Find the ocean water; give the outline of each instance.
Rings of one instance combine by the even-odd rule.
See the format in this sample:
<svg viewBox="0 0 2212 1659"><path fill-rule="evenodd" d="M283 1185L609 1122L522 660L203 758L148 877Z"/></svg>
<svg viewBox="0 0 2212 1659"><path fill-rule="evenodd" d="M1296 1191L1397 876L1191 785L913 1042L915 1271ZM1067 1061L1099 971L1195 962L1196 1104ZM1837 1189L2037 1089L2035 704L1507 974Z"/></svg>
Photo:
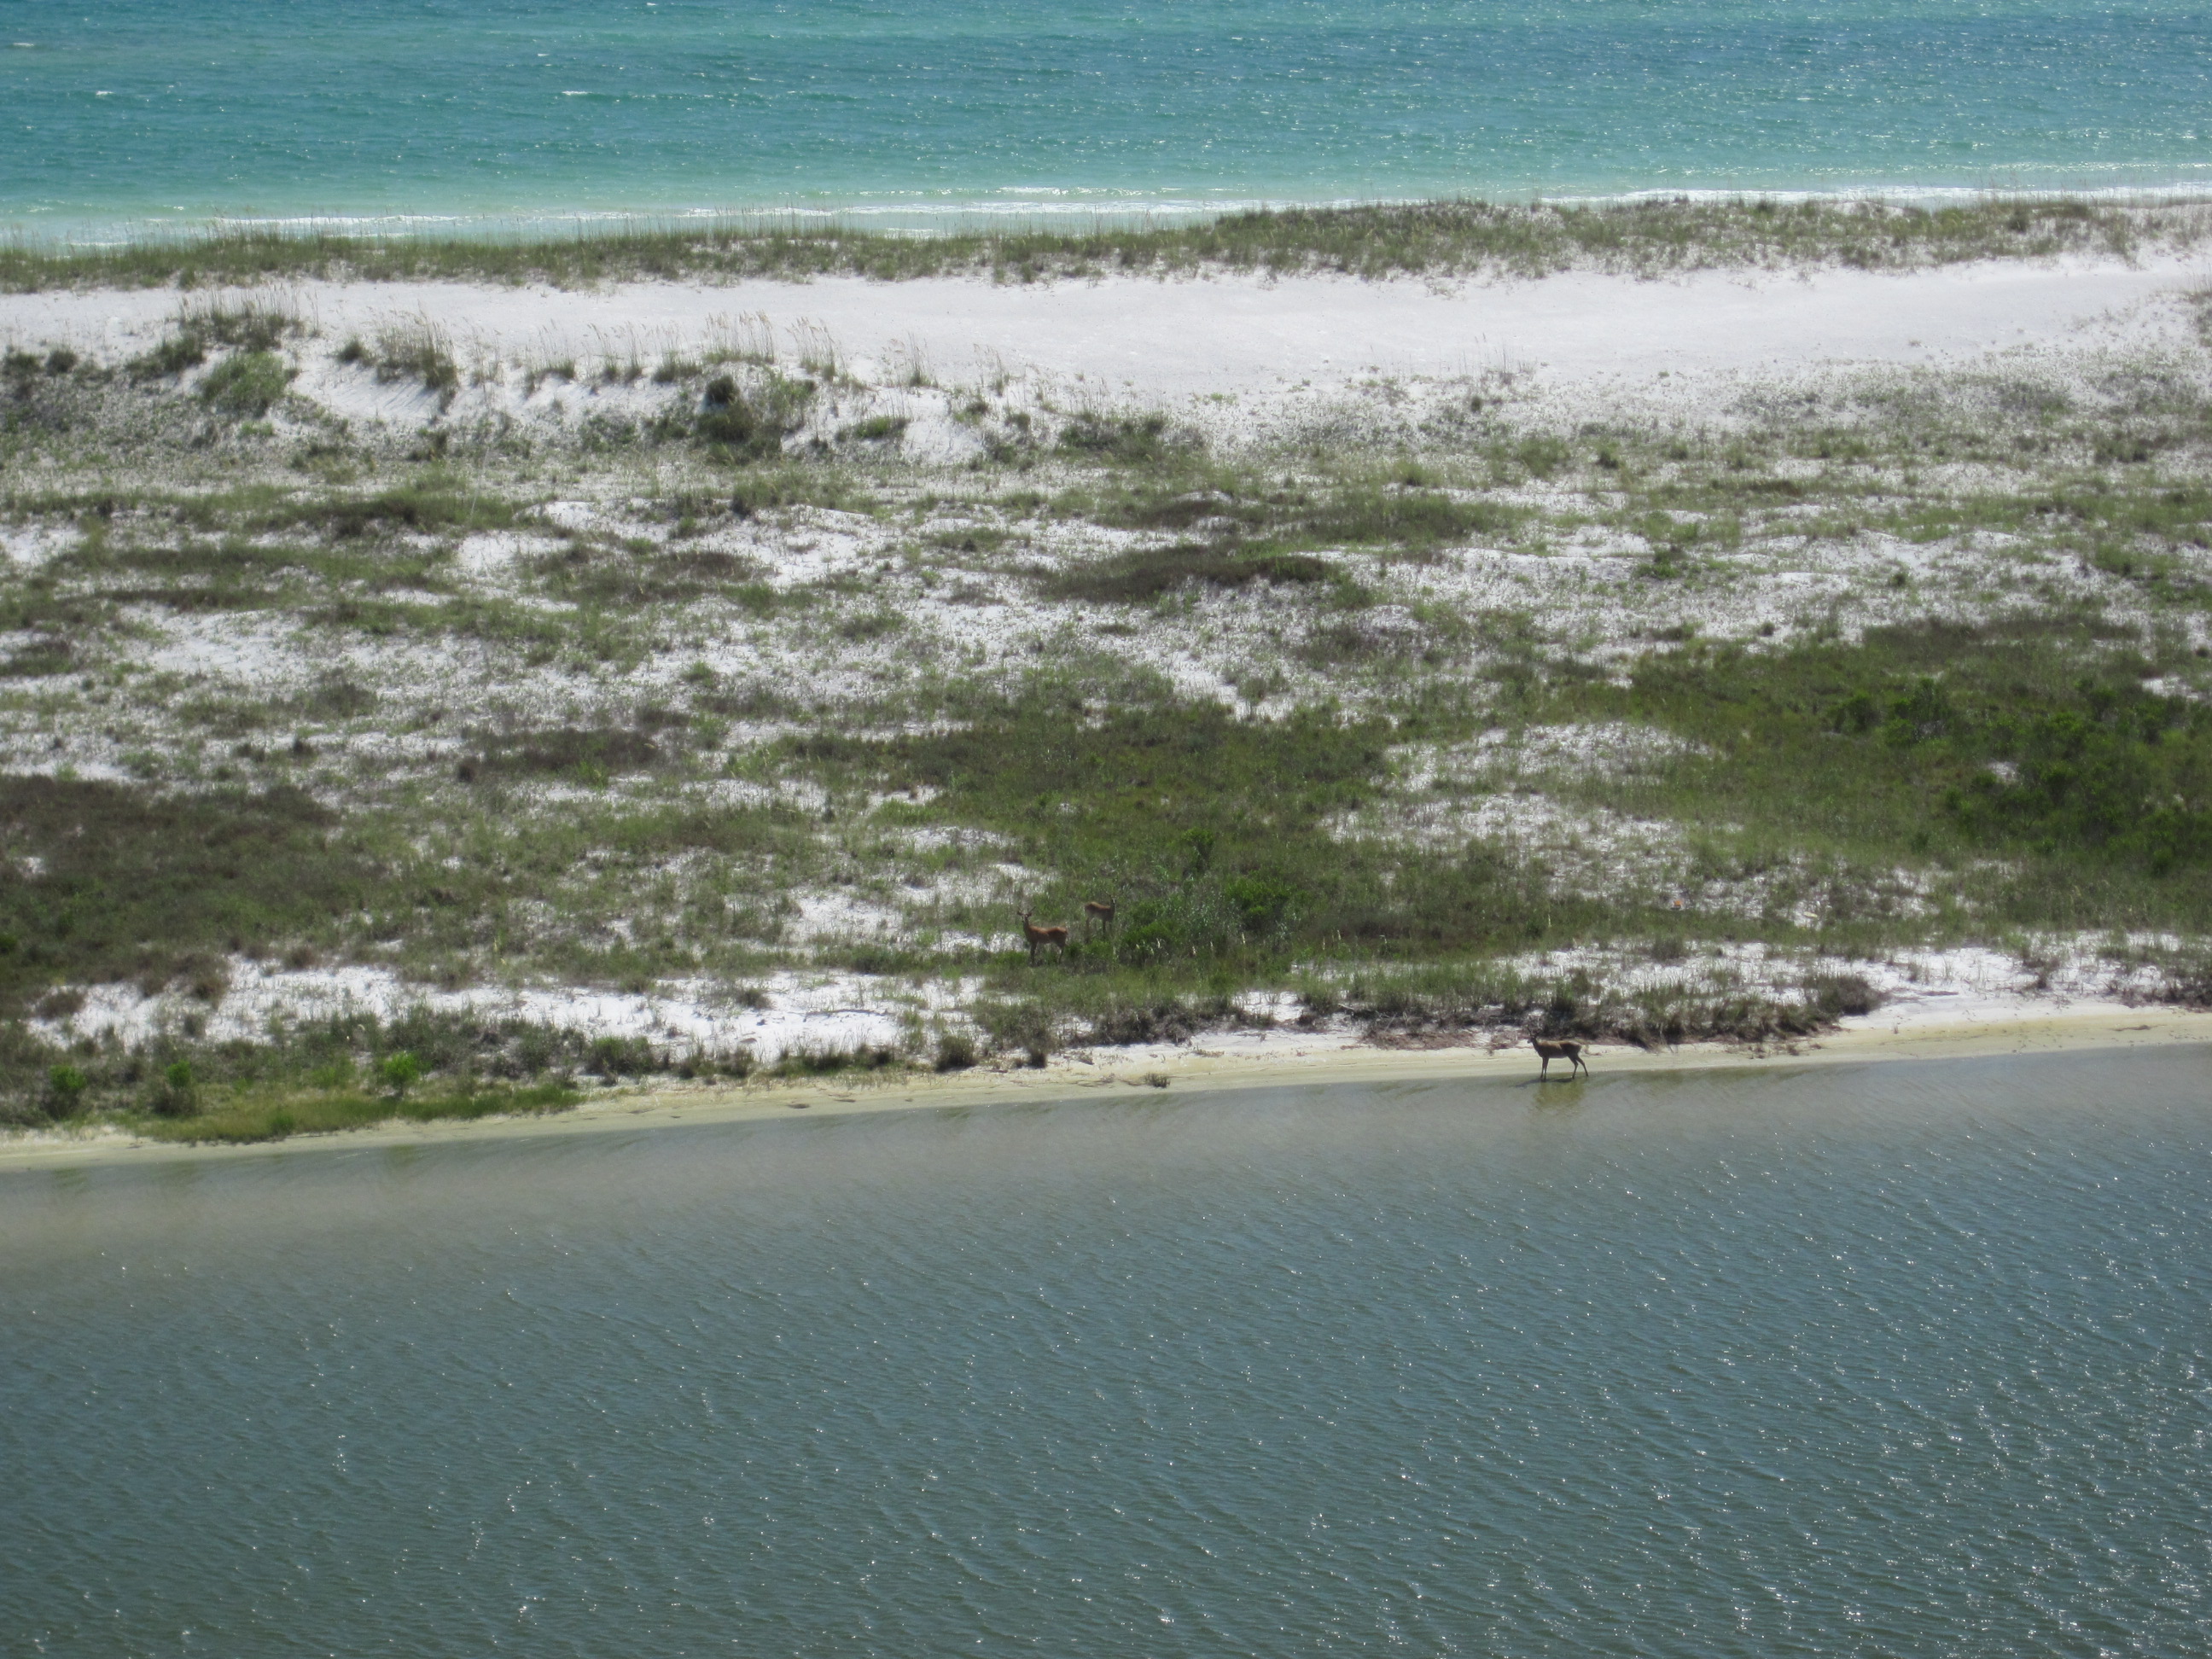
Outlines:
<svg viewBox="0 0 2212 1659"><path fill-rule="evenodd" d="M0 1174L0 1649L54 1656L919 1655L1835 1656L2196 1655L2212 1650L2212 1056L2177 1052L1641 1079L1599 1074L1585 1085L1297 1090L398 1148L338 1144L241 1159Z"/></svg>
<svg viewBox="0 0 2212 1659"><path fill-rule="evenodd" d="M1025 218L1217 208L1235 203L1695 190L2101 188L2189 185L2212 177L2212 12L2192 0L1143 0L1043 6L997 0L0 0L0 225L46 236L245 216L554 222L574 216L777 210L855 212L895 224L998 213Z"/></svg>

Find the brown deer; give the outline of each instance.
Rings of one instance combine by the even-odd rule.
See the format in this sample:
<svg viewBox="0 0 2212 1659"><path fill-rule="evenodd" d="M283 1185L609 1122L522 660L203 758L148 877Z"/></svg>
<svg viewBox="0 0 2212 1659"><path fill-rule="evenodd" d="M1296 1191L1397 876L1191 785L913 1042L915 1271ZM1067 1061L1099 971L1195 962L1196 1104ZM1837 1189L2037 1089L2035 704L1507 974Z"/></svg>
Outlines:
<svg viewBox="0 0 2212 1659"><path fill-rule="evenodd" d="M1111 931L1115 917L1117 906L1113 899L1086 901L1083 907L1085 919L1095 933L1098 925L1103 924L1108 931Z"/></svg>
<svg viewBox="0 0 2212 1659"><path fill-rule="evenodd" d="M1071 931L1066 925L1039 927L1031 924L1031 909L1025 909L1019 914L1024 933L1027 942L1032 967L1036 964L1038 950L1044 945L1053 945L1064 957Z"/></svg>
<svg viewBox="0 0 2212 1659"><path fill-rule="evenodd" d="M1571 1063L1571 1078L1574 1076L1577 1069L1587 1073L1589 1068L1582 1058L1583 1045L1577 1042L1567 1040L1551 1042L1540 1038L1531 1038L1532 1045L1543 1061L1539 1080L1548 1078L1548 1066L1554 1059L1564 1059Z"/></svg>

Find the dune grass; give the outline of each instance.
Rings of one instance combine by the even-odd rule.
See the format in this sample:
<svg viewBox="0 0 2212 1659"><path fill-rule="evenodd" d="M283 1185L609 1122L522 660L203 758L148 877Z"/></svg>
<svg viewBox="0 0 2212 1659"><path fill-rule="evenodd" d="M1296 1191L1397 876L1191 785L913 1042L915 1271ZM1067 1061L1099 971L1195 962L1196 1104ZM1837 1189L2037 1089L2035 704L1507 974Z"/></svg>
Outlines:
<svg viewBox="0 0 2212 1659"><path fill-rule="evenodd" d="M846 275L884 281L979 272L1010 283L1117 272L1165 276L1203 271L1328 272L1370 278L1419 274L1537 276L1577 267L1656 274L1722 265L1793 266L1838 262L1866 269L1897 269L1982 258L2092 252L2127 257L2147 248L2195 246L2212 227L2203 204L2179 199L2130 204L1997 193L1974 202L1940 206L1823 198L1807 201L1657 199L1610 203L1510 204L1474 200L1241 211L1194 222L910 235L756 215L704 228L638 224L581 227L574 235L459 238L349 236L242 228L100 246L49 246L22 240L0 248L0 290L19 292L59 287L201 287L318 276L363 281L462 280L571 286L652 279L725 281Z"/></svg>
<svg viewBox="0 0 2212 1659"><path fill-rule="evenodd" d="M0 885L0 1006L16 1011L58 981L136 981L151 991L176 981L206 981L208 1000L221 996L222 959L231 951L325 927L332 915L353 909L370 887L370 874L357 853L332 844L337 816L294 786L171 795L110 782L0 775L0 815L13 857L34 860L35 877L12 876Z"/></svg>
<svg viewBox="0 0 2212 1659"><path fill-rule="evenodd" d="M2212 915L2212 738L2205 725L2211 405L2191 364L1871 374L1745 399L1698 422L1544 421L1510 375L1374 387L1251 443L1201 436L1192 414L1055 404L1032 387L886 388L728 358L629 382L615 414L480 417L465 393L420 427L341 427L273 374L344 346L302 343L283 314L191 295L174 326L202 359L177 374L19 349L0 368L1 684L15 764L0 796L0 1117L150 1114L171 1132L246 1138L433 1109L465 1115L578 1076L738 1075L751 1063L666 1036L596 1039L451 1022L240 1035L224 976L354 964L434 992L474 986L743 987L779 972L862 974L915 1016L897 1044L763 1060L795 1077L1178 1036L1240 1020L1257 992L1409 1036L1525 1021L1591 1034L1779 1036L1863 1004L1864 987L1810 965L1963 943L2157 953L2183 994ZM1829 204L1814 211L1500 210L1261 226L1223 258L1326 258L1331 235L1461 237L1459 258L1504 258L1507 234L1567 238L1565 258L1700 259L1738 231L1775 258L1880 231L1883 259L1959 258L2002 235L2128 250L2163 232L2071 213L1920 218ZM1012 930L1021 903L1076 933L1033 967ZM968 446L951 465L902 453L905 420ZM167 634L238 641L210 662L159 659ZM135 1047L95 1033L119 997ZM1116 900L1111 928L1081 921L1090 897ZM381 373L381 339L341 372ZM1607 732L1649 750L1613 765Z"/></svg>

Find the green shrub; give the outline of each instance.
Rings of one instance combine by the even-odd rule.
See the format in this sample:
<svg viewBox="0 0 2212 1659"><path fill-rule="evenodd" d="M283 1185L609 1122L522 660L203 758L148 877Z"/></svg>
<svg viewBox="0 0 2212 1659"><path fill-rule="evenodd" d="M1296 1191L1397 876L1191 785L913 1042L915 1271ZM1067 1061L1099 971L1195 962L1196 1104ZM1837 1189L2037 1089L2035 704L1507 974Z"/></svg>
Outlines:
<svg viewBox="0 0 2212 1659"><path fill-rule="evenodd" d="M1194 435L1171 431L1167 418L1160 414L1112 415L1088 412L1075 416L1062 430L1058 444L1065 453L1120 465L1133 465L1153 464L1197 447Z"/></svg>
<svg viewBox="0 0 2212 1659"><path fill-rule="evenodd" d="M1934 677L1923 676L1916 679L1907 692L1891 697L1882 730L1884 739L1896 747L1907 747L1947 736L1958 718L1944 684Z"/></svg>
<svg viewBox="0 0 2212 1659"><path fill-rule="evenodd" d="M49 1116L58 1121L74 1116L82 1110L89 1080L84 1071L70 1065L54 1065L48 1072L46 1105Z"/></svg>
<svg viewBox="0 0 2212 1659"><path fill-rule="evenodd" d="M189 1061L179 1060L170 1063L163 1070L149 1103L155 1115L167 1117L183 1117L193 1115L198 1110L198 1093L193 1070Z"/></svg>
<svg viewBox="0 0 2212 1659"><path fill-rule="evenodd" d="M1255 874L1232 878L1223 884L1224 894L1237 913L1244 934L1250 939L1268 938L1290 928L1308 895L1297 885L1269 874Z"/></svg>
<svg viewBox="0 0 2212 1659"><path fill-rule="evenodd" d="M727 374L714 377L703 387L700 410L692 425L696 441L731 459L768 459L781 454L785 440L802 427L816 389L813 383L771 374L749 392Z"/></svg>
<svg viewBox="0 0 2212 1659"><path fill-rule="evenodd" d="M1985 771L1946 793L1945 805L1960 823L1979 840L2025 842L2045 853L2068 853L2144 866L2154 875L2212 860L2212 726L2194 709L2160 699L2124 700L2114 696L2087 708L2062 709L2034 717L2002 745L2013 754L2011 775Z"/></svg>
<svg viewBox="0 0 2212 1659"><path fill-rule="evenodd" d="M1019 1049L1030 1065L1042 1066L1058 1042L1056 1023L1050 1009L1037 1000L988 1000L973 1010L975 1018L998 1049Z"/></svg>
<svg viewBox="0 0 2212 1659"><path fill-rule="evenodd" d="M586 1062L589 1070L610 1080L621 1077L642 1075L662 1068L660 1062L646 1038L607 1036L595 1039L590 1045Z"/></svg>
<svg viewBox="0 0 2212 1659"><path fill-rule="evenodd" d="M394 1097L404 1099L412 1085L421 1079L423 1070L422 1063L412 1052L400 1051L386 1056L379 1064L379 1073L386 1086Z"/></svg>
<svg viewBox="0 0 2212 1659"><path fill-rule="evenodd" d="M296 372L273 351L240 352L226 358L206 376L198 389L201 398L222 412L244 416L261 416L283 395Z"/></svg>
<svg viewBox="0 0 2212 1659"><path fill-rule="evenodd" d="M1571 448L1564 440L1552 436L1533 436L1522 441L1511 452L1512 461L1522 470L1535 478L1547 480L1568 465L1573 457Z"/></svg>
<svg viewBox="0 0 2212 1659"><path fill-rule="evenodd" d="M0 822L8 824L11 849L41 860L37 876L0 882L0 929L22 940L24 948L0 955L0 1011L29 1005L54 986L147 977L158 986L184 975L208 1001L221 993L220 969L233 941L319 935L334 915L358 908L374 876L367 864L332 839L337 817L300 791L283 786L256 795L224 788L178 795L109 782L21 775L0 777Z"/></svg>
<svg viewBox="0 0 2212 1659"><path fill-rule="evenodd" d="M1261 582L1290 586L1328 582L1337 573L1328 561L1305 554L1246 550L1233 544L1183 543L1164 548L1133 550L1067 568L1048 580L1052 597L1098 603L1145 603L1187 585L1234 589Z"/></svg>
<svg viewBox="0 0 2212 1659"><path fill-rule="evenodd" d="M207 354L206 343L198 334L185 331L167 337L145 354L131 361L129 367L133 374L147 379L174 377L205 362Z"/></svg>

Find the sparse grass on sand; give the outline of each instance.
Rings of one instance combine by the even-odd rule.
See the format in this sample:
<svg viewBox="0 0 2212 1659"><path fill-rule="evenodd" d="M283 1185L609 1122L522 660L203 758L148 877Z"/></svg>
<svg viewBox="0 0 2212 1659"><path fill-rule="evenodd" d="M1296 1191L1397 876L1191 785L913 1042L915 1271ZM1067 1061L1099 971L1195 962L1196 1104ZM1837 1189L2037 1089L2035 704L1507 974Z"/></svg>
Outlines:
<svg viewBox="0 0 2212 1659"><path fill-rule="evenodd" d="M2051 196L1994 193L1980 201L1938 206L1885 202L1652 199L1618 203L1510 204L1467 199L1354 207L1259 210L1170 226L1024 229L916 236L753 215L708 228L641 224L580 228L574 235L501 238L358 237L246 228L101 246L47 246L25 240L0 248L0 291L72 286L209 286L320 276L365 281L465 280L574 286L650 278L720 281L848 275L884 280L977 273L1014 283L1110 274L1167 276L1205 271L1334 272L1370 278L1421 274L1538 276L1574 268L1661 274L1722 266L1787 267L1841 264L1867 269L1902 269L1992 258L2119 255L2196 246L2208 232L2208 208L2191 199L2112 203Z"/></svg>
<svg viewBox="0 0 2212 1659"><path fill-rule="evenodd" d="M1686 413L1572 410L1504 373L1360 386L1246 428L1209 427L1192 410L1079 404L1011 376L946 387L897 364L872 386L831 352L671 353L656 372L459 361L434 328L325 341L280 307L185 301L151 350L104 362L56 341L11 346L0 376L0 1115L27 1124L112 1115L187 1139L255 1138L402 1115L555 1109L592 1077L813 1075L990 1062L1277 1020L1396 1036L1522 1029L1636 1041L1784 1040L1869 1008L1926 953L1983 950L2016 982L2132 997L2212 1001L2212 362L2202 343L1740 386ZM1504 210L1464 205L1231 220L1122 241L699 237L515 248L228 242L191 252L196 282L253 273L223 258L429 261L413 273L611 277L660 258L730 272L866 267L1057 270L1127 255L1136 269L1675 268L1708 258L1935 261L1994 249L2125 251L2197 233L2187 211L1999 203L1947 216L1832 204ZM877 1023L814 1039L786 1002L832 982ZM16 264L23 281L171 280L187 267L171 262ZM708 1005L786 1019L787 1038L745 1048L736 1020L672 1020ZM1012 920L1024 907L1073 933L1033 968ZM542 1010L627 998L619 1033ZM401 417L343 414L339 394L388 398Z"/></svg>

